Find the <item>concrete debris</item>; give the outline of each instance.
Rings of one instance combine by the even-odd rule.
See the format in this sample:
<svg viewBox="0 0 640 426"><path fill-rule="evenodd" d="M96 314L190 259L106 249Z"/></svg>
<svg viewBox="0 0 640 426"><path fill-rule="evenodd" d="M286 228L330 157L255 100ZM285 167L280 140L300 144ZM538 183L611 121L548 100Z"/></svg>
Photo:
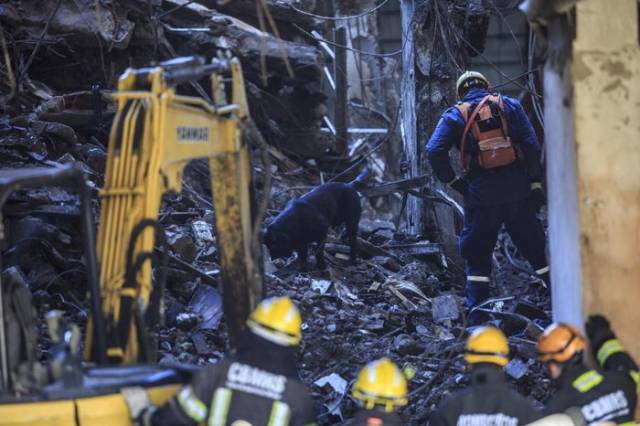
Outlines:
<svg viewBox="0 0 640 426"><path fill-rule="evenodd" d="M455 337L451 332L450 330L444 327L437 326L433 328L435 332L435 337L440 340L449 341L454 339Z"/></svg>
<svg viewBox="0 0 640 426"><path fill-rule="evenodd" d="M196 242L200 247L206 243L212 243L216 241L212 233L213 228L212 225L202 220L198 220L191 223L192 227Z"/></svg>
<svg viewBox="0 0 640 426"><path fill-rule="evenodd" d="M195 260L197 253L197 248L193 240L189 235L172 228L164 232L167 236L167 241L173 253L174 253L181 259L187 262L192 262Z"/></svg>
<svg viewBox="0 0 640 426"><path fill-rule="evenodd" d="M331 373L331 374L320 378L314 382L314 386L315 385L321 388L328 386L334 391L340 394L345 394L347 387L347 381L339 375L335 373Z"/></svg>
<svg viewBox="0 0 640 426"><path fill-rule="evenodd" d="M180 329L184 331L188 331L193 329L200 322L200 318L197 314L189 312L184 312L179 314L176 318L176 326Z"/></svg>
<svg viewBox="0 0 640 426"><path fill-rule="evenodd" d="M311 285L311 289L315 291L317 291L322 295L326 294L330 287L332 283L328 280L312 280Z"/></svg>
<svg viewBox="0 0 640 426"><path fill-rule="evenodd" d="M397 353L403 355L418 355L424 352L424 347L417 341L407 335L398 335L394 340L394 348Z"/></svg>
<svg viewBox="0 0 640 426"><path fill-rule="evenodd" d="M528 372L528 366L522 361L518 358L512 358L505 368L505 370L508 375L516 380L522 379Z"/></svg>
<svg viewBox="0 0 640 426"><path fill-rule="evenodd" d="M457 320L460 314L459 310L458 303L455 296L451 295L443 295L432 299L432 310L433 320L437 323L442 323L448 320Z"/></svg>
<svg viewBox="0 0 640 426"><path fill-rule="evenodd" d="M204 285L197 286L197 288L189 304L189 309L200 318L199 327L200 330L213 330L217 329L223 314L222 303L222 298L219 292L214 288Z"/></svg>
<svg viewBox="0 0 640 426"><path fill-rule="evenodd" d="M200 356L208 355L212 353L212 349L208 344L204 335L200 332L197 332L191 335L191 340L195 349L196 353Z"/></svg>

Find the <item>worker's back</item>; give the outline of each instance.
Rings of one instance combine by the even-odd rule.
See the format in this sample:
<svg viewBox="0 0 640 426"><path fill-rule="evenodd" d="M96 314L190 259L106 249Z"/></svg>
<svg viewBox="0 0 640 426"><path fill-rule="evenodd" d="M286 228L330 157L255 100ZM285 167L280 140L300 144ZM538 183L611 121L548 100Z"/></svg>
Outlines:
<svg viewBox="0 0 640 426"><path fill-rule="evenodd" d="M243 421L253 425L298 425L313 424L315 420L312 400L306 387L298 378L293 348L279 346L249 332L243 339L236 356L206 368L198 373L190 385L182 389L170 403L159 409L153 415L153 425L195 424L205 422L210 425L230 425L237 421Z"/></svg>
<svg viewBox="0 0 640 426"><path fill-rule="evenodd" d="M637 401L636 384L628 373L619 371L606 371L590 369L581 363L567 366L560 379L560 389L550 399L546 409L547 414L559 413L572 406L579 407L588 424L596 424L600 421L613 421L617 424L634 424L634 409Z"/></svg>
<svg viewBox="0 0 640 426"><path fill-rule="evenodd" d="M497 366L490 364L480 364L473 367L471 375L471 386L455 394L445 401L432 416L430 426L458 426L499 425L518 426L528 424L538 419L540 414L526 399L508 386L503 371Z"/></svg>

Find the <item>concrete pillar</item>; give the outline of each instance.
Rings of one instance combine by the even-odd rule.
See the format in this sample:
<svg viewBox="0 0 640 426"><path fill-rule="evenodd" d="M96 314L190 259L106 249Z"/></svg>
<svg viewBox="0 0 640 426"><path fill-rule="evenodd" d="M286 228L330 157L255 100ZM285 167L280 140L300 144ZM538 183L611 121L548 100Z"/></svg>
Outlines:
<svg viewBox="0 0 640 426"><path fill-rule="evenodd" d="M638 38L638 4L636 0L583 0L576 4L576 36L572 46L572 62L546 75L545 88L549 193L550 197L550 223L554 312L556 319L581 324L584 314L603 313L609 316L617 333L636 359L640 359L640 341L637 330L640 319L640 209L640 84L640 50Z"/></svg>

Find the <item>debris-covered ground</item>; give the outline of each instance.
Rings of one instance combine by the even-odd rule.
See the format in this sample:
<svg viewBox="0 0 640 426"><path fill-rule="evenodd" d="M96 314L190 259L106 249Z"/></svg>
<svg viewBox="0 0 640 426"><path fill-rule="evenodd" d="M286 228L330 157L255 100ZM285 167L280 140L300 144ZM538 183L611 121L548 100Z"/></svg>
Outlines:
<svg viewBox="0 0 640 426"><path fill-rule="evenodd" d="M0 4L3 60L0 84L0 169L80 162L94 188L96 219L98 214L97 190L103 184L107 137L114 106L108 95L125 66L146 66L154 60L194 54L213 55L216 49L228 49L242 60L253 118L271 146L274 165L267 224L289 200L356 163L384 163L384 159L370 153L386 139L384 135L374 134L351 140L349 159L336 157L326 136L319 131L326 97L320 88L321 67L325 59L318 47L303 41L293 24L312 32L319 24L311 18L294 14L279 1L268 1L284 42L267 33L264 46L253 2L237 1L215 10L214 2L140 1L32 0ZM455 261L445 256L438 244L401 232L402 226L387 204L364 199L359 264L348 264L348 248L337 231L332 232L326 246L327 270L299 273L293 259L265 263L266 294L287 294L297 302L303 314L304 337L299 359L302 377L314 391L322 424L334 424L350 417L356 407L347 392L360 367L383 354L412 372L410 404L403 412L409 424L424 424L436 404L451 392L466 385L462 353L467 330L462 302L463 286ZM165 306L165 324L160 331L159 362L199 364L214 363L224 355L226 335L220 296L216 288L220 274L207 167L203 161L188 166L182 194L167 195L159 216L171 248ZM77 234L80 206L76 195L60 188L34 188L14 193L3 212L10 238L3 254L3 267L19 272L32 293L40 319L51 309L61 309L67 318L84 328L88 314L81 236ZM499 326L509 333L514 359L506 370L519 391L537 401L544 401L549 384L535 360L535 338L550 311L548 293L531 278L506 239L502 239L495 256L496 296L512 296L489 305ZM361 109L357 121L363 126L395 126ZM40 357L45 362L49 345L42 320ZM256 184L260 190L264 171L255 161ZM290 78L281 50L285 50L295 75ZM201 85L187 90L208 95ZM266 55L266 69L261 66L260 55ZM347 176L356 176L357 166Z"/></svg>

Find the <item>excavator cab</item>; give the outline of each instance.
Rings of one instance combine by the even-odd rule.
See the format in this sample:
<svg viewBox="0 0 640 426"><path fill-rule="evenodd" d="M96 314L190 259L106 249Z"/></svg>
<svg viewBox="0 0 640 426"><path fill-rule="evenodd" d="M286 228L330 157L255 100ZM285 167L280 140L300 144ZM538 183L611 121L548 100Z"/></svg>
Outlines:
<svg viewBox="0 0 640 426"><path fill-rule="evenodd" d="M246 98L240 65L236 59L217 60L206 65L200 58L180 58L152 68L129 69L121 77L115 97L118 104L109 139L104 187L99 191L101 210L96 242L91 208L91 190L79 165L0 171L0 249L7 248L2 210L11 192L24 187L63 186L75 189L80 194L83 244L90 312L83 349L78 325L66 323L60 312L51 312L45 317L52 345L46 365L39 364L33 355L37 339L36 318L29 291L20 274L9 267L0 278L0 425L130 425L131 421L125 394L128 388L143 389L152 403L159 405L170 399L183 384L188 382L196 369L189 367L169 367L156 364L157 343L152 332L162 318L162 296L167 258L164 232L157 223L162 194L181 189L183 167L191 160L203 158L209 161L222 275L219 285L230 338L240 332L246 318L261 296L262 283L253 200L248 148L242 136L243 121L248 117ZM197 81L205 77L211 77L213 101L176 94L177 84ZM226 99L226 86L232 89L232 101ZM158 273L155 282L152 277L152 265Z"/></svg>

